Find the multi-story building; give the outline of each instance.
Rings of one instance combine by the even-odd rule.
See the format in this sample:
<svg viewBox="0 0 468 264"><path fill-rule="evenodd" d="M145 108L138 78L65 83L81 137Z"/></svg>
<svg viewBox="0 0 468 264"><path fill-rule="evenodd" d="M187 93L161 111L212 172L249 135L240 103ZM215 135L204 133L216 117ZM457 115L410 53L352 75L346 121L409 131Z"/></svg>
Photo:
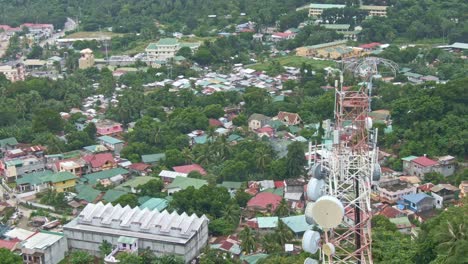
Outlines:
<svg viewBox="0 0 468 264"><path fill-rule="evenodd" d="M376 6L366 5L362 5L358 8L360 9L368 12L368 16L375 16L386 17L387 15L387 6Z"/></svg>
<svg viewBox="0 0 468 264"><path fill-rule="evenodd" d="M23 264L56 264L63 260L67 251L68 251L67 241L63 233L44 231L36 232L36 233L29 237L21 243L21 255L23 259Z"/></svg>
<svg viewBox="0 0 468 264"><path fill-rule="evenodd" d="M21 81L25 79L25 71L24 66L22 63L18 63L14 64L8 63L9 64L4 64L0 65L0 74L4 74L6 78L12 82Z"/></svg>
<svg viewBox="0 0 468 264"><path fill-rule="evenodd" d="M97 134L101 136L109 136L118 135L122 132L123 132L122 124L111 120L105 119L104 120L100 120L95 123Z"/></svg>
<svg viewBox="0 0 468 264"><path fill-rule="evenodd" d="M442 209L445 203L445 205L448 203L454 200L458 200L460 191L460 189L450 184L440 184L433 186L430 191L432 196L435 200L435 204L436 208L441 209Z"/></svg>
<svg viewBox="0 0 468 264"><path fill-rule="evenodd" d="M403 164L403 171L410 175L416 175L422 178L426 173L436 172L441 174L446 177L452 175L455 171L455 158L451 156L447 156L439 157L437 161L426 157L426 155L420 157L412 156L402 158Z"/></svg>
<svg viewBox="0 0 468 264"><path fill-rule="evenodd" d="M138 207L133 208L126 206L122 208L119 204L114 206L110 203L106 204L100 203L95 204L89 203L79 215L79 216L64 226L64 232L68 241L69 248L75 250L84 250L96 256L100 254L99 247L104 239L117 247L112 252L126 248L122 241L132 241L132 248L146 249L148 248L158 256L165 255L177 255L182 257L187 263L199 255L202 249L206 246L208 239L208 218L204 215L199 217L194 214L189 216L185 213L179 214L175 211L171 213L164 211L141 209Z"/></svg>
<svg viewBox="0 0 468 264"><path fill-rule="evenodd" d="M94 66L95 61L93 52L91 49L87 48L80 51L81 57L80 55L79 62L79 69L84 69L89 68Z"/></svg>
<svg viewBox="0 0 468 264"><path fill-rule="evenodd" d="M189 47L194 53L200 45L199 41L191 43L187 42L181 43L177 39L173 38L164 38L155 43L150 43L145 50L147 55L147 61L165 61L169 59L174 58L176 54L180 49L184 47Z"/></svg>
<svg viewBox="0 0 468 264"><path fill-rule="evenodd" d="M44 171L45 167L44 159L37 157L33 155L27 155L22 157L12 158L6 158L0 161L0 173L4 178L8 182L13 182L18 178L25 174L40 171Z"/></svg>
<svg viewBox="0 0 468 264"><path fill-rule="evenodd" d="M382 180L377 187L377 192L381 200L386 202L395 203L399 200L404 196L410 194L415 194L417 190L416 187L406 182L401 181L400 179L396 178L397 179Z"/></svg>
<svg viewBox="0 0 468 264"><path fill-rule="evenodd" d="M309 17L320 17L322 14L324 10L329 9L337 8L341 9L346 7L346 5L338 4L319 4L313 3L309 5ZM386 16L387 14L387 6L378 6L362 5L358 8L367 12L368 16Z"/></svg>

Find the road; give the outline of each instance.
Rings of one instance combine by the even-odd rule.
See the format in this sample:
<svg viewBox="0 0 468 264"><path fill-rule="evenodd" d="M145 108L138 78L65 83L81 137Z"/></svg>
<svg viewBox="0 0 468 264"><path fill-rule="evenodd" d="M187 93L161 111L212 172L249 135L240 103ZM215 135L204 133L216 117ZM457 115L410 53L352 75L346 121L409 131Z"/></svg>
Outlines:
<svg viewBox="0 0 468 264"><path fill-rule="evenodd" d="M48 44L49 45L54 45L57 39L61 38L61 37L65 36L65 32L74 30L77 28L77 24L73 19L69 18L68 17L66 22L65 22L63 30L59 32L54 33L51 37L40 42L39 46L43 47Z"/></svg>

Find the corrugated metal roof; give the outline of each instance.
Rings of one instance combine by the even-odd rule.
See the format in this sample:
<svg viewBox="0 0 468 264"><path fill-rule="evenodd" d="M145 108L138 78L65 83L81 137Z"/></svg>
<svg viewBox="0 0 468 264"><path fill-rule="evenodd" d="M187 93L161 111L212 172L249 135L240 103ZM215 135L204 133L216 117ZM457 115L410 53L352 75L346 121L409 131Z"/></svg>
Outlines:
<svg viewBox="0 0 468 264"><path fill-rule="evenodd" d="M295 216L285 217L281 218L281 221L287 225L294 233L299 233L304 232L312 227L312 225L307 224L305 217L305 215L297 215Z"/></svg>
<svg viewBox="0 0 468 264"><path fill-rule="evenodd" d="M90 182L88 183L95 184L98 180L103 179L107 179L115 176L129 173L129 171L122 168L115 168L107 170L89 174L82 176L85 178Z"/></svg>
<svg viewBox="0 0 468 264"><path fill-rule="evenodd" d="M158 153L156 154L151 154L143 155L141 156L142 160L142 162L147 163L152 163L160 161L166 158L164 153Z"/></svg>
<svg viewBox="0 0 468 264"><path fill-rule="evenodd" d="M277 227L279 218L277 217L257 217L257 221L259 229L260 228L273 228Z"/></svg>

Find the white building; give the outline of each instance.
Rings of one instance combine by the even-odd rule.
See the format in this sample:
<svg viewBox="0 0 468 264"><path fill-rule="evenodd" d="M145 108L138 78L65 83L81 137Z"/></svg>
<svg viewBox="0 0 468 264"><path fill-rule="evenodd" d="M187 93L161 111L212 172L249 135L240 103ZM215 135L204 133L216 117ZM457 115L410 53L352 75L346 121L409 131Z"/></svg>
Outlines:
<svg viewBox="0 0 468 264"><path fill-rule="evenodd" d="M202 249L206 246L208 239L208 225L209 219L205 216L198 217L194 214L189 216L185 213L179 214L175 211L171 213L164 211L160 212L156 210L141 209L137 207L133 208L129 206L123 208L119 205L114 206L109 203L105 205L102 203L93 204L89 203L79 215L79 216L64 226L64 232L67 238L70 249L83 250L87 251L95 255L99 255L99 247L104 240L106 240L115 246L119 246L119 239L122 240L122 237L135 239L137 247L143 249L150 248L157 256L166 255L177 255L182 257L188 262L198 256Z"/></svg>
<svg viewBox="0 0 468 264"><path fill-rule="evenodd" d="M177 39L173 38L164 38L155 43L150 43L145 50L147 55L147 60L152 61L165 61L174 57L179 50L179 49L185 47L189 47L194 53L200 45L200 42L188 43L180 43Z"/></svg>
<svg viewBox="0 0 468 264"><path fill-rule="evenodd" d="M67 239L65 238L63 233L59 233L46 231L42 231L36 233L21 243L21 254L23 258L23 264L56 264L63 260L67 251L68 251Z"/></svg>

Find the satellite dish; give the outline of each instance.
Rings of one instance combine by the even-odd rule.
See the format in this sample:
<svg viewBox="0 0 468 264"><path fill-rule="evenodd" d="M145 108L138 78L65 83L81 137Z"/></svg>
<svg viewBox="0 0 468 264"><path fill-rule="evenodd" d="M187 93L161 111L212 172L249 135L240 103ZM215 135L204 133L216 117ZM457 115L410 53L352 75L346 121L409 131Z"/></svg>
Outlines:
<svg viewBox="0 0 468 264"><path fill-rule="evenodd" d="M371 117L366 117L365 121L366 129L368 130L372 129L373 125L373 121Z"/></svg>
<svg viewBox="0 0 468 264"><path fill-rule="evenodd" d="M310 253L315 254L319 248L320 235L321 234L317 232L312 230L308 230L304 233L302 241L302 246L303 250Z"/></svg>
<svg viewBox="0 0 468 264"><path fill-rule="evenodd" d="M316 260L309 257L305 259L304 264L317 264L320 263Z"/></svg>
<svg viewBox="0 0 468 264"><path fill-rule="evenodd" d="M329 242L325 244L322 247L322 252L326 255L330 257L331 256L335 254L335 246L331 243Z"/></svg>
<svg viewBox="0 0 468 264"><path fill-rule="evenodd" d="M312 209L312 214L313 218L318 225L323 228L334 228L338 226L342 221L344 214L344 208L342 203L336 198L332 196L323 196L318 199L315 203Z"/></svg>
<svg viewBox="0 0 468 264"><path fill-rule="evenodd" d="M324 180L320 180L315 178L312 178L309 182L307 188L307 196L309 200L315 201L324 195L324 191L325 187L326 184Z"/></svg>
<svg viewBox="0 0 468 264"><path fill-rule="evenodd" d="M372 174L372 181L379 181L381 177L381 168L380 164L376 163L374 167L374 170Z"/></svg>
<svg viewBox="0 0 468 264"><path fill-rule="evenodd" d="M311 169L311 174L312 178L321 179L325 178L325 177L327 173L325 170L322 170L322 165L319 163L317 163L313 165Z"/></svg>
<svg viewBox="0 0 468 264"><path fill-rule="evenodd" d="M310 225L315 225L316 223L313 218L313 214L312 211L314 204L314 202L308 202L305 209L305 216L306 222Z"/></svg>

